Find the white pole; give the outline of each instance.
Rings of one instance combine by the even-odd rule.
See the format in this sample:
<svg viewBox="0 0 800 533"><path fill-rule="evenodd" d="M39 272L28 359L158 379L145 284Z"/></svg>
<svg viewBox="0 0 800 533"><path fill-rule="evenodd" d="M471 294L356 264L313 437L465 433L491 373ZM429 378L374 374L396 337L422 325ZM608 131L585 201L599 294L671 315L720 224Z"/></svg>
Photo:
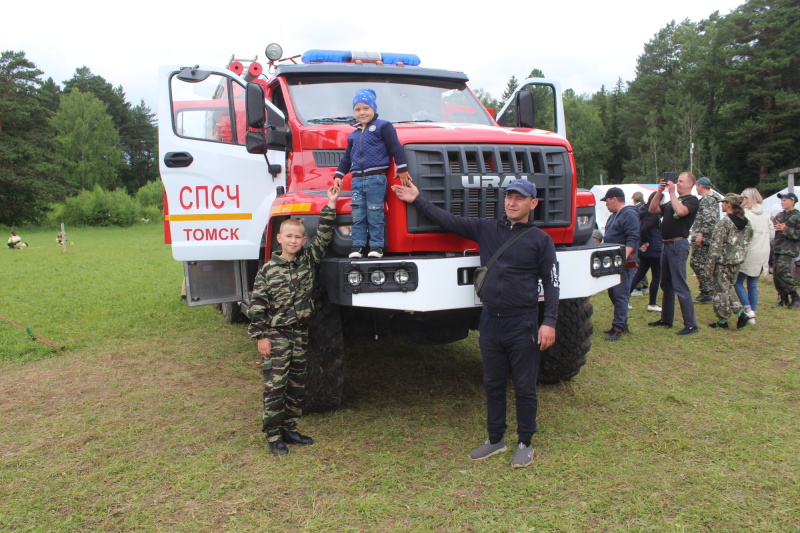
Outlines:
<svg viewBox="0 0 800 533"><path fill-rule="evenodd" d="M66 242L67 243L66 237L65 226L63 222L61 224L62 244L62 254L67 252Z"/></svg>

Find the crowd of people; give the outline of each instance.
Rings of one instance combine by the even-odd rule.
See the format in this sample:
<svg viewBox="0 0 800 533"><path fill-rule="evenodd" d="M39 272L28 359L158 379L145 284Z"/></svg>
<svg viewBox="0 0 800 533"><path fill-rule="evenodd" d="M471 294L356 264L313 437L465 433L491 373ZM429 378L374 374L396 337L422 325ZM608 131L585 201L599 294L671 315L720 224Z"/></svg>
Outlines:
<svg viewBox="0 0 800 533"><path fill-rule="evenodd" d="M729 322L735 321L736 329L755 323L759 298L758 283L760 276L772 266L773 278L779 299L775 307L800 308L800 300L791 267L800 253L800 212L795 208L798 198L793 192L779 194L782 210L773 220L764 212L762 196L756 188L746 188L741 194L729 193L723 196L713 190L712 181L706 177L696 178L692 173L684 172L675 181L673 173L667 173L645 203L640 193L633 194L633 205L626 205L624 190L612 186L602 199L611 214L604 235L594 234L594 241L624 245L628 262L635 259L638 267L624 271L620 284L607 292L615 308L611 328L605 331L607 341L616 341L629 331L627 319L631 295L649 293L648 311L660 313L660 319L647 323L652 327L673 328L676 297L680 308L683 327L677 334L683 336L697 333L698 327L694 304L711 301L717 320L708 326L717 329L731 329ZM697 279L700 294L692 298L687 279L687 260ZM648 271L653 276L649 288L646 282ZM661 306L657 301L659 286L662 292ZM697 195L691 193L693 186Z"/></svg>

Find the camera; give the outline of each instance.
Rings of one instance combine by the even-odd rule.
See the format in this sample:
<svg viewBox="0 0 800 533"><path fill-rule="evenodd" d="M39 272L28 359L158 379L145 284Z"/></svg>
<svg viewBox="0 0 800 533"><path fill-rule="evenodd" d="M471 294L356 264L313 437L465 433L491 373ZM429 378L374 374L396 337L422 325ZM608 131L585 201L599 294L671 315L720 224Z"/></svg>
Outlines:
<svg viewBox="0 0 800 533"><path fill-rule="evenodd" d="M662 180L666 182L670 181L674 182L676 177L676 173L674 172L663 172L662 176Z"/></svg>

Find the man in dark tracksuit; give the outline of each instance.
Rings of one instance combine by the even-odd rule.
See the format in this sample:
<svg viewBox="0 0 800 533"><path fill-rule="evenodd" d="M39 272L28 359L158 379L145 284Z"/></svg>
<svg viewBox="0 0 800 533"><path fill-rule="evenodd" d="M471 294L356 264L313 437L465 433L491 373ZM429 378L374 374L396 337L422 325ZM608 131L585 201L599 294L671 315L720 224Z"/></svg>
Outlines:
<svg viewBox="0 0 800 533"><path fill-rule="evenodd" d="M532 462L533 450L531 439L537 429L536 418L538 405L536 388L539 368L540 350L546 350L554 343L559 293L555 248L552 239L539 228L534 227L498 257L487 273L481 293L483 308L479 327L487 405L487 425L489 440L468 454L471 459L480 460L507 450L504 440L506 428L506 383L511 374L516 396L518 442L512 462L514 468L527 466ZM507 187L505 198L506 216L501 220L455 216L437 207L421 196L414 184L393 186L394 193L402 200L409 203L446 230L477 242L480 247L480 264L485 265L503 243L519 232L533 226L532 213L538 202L534 185L524 179L516 179ZM538 326L538 285L540 278L543 286L545 307L542 326Z"/></svg>
<svg viewBox="0 0 800 533"><path fill-rule="evenodd" d="M607 219L603 243L625 244L626 252L626 262L636 248L638 241L640 225L638 211L636 207L625 204L624 191L618 187L611 187L601 201L606 202L607 209L613 214ZM623 333L628 333L628 309L630 294L628 274L628 268L622 272L620 284L608 289L608 295L614 307L614 315L611 329L607 330L606 340L611 341L619 340Z"/></svg>

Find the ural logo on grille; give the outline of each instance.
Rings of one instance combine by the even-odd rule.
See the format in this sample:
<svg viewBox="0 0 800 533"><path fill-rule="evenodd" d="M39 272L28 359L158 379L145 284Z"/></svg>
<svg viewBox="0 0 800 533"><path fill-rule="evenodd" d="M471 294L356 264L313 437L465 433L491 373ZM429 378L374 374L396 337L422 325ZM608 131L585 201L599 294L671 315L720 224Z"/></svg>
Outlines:
<svg viewBox="0 0 800 533"><path fill-rule="evenodd" d="M492 187L499 188L506 188L514 179L528 179L527 175L523 175L518 177L512 175L502 178L502 184L501 181L501 177L496 175L476 175L470 176L462 175L461 180L462 186L465 188L488 188Z"/></svg>

